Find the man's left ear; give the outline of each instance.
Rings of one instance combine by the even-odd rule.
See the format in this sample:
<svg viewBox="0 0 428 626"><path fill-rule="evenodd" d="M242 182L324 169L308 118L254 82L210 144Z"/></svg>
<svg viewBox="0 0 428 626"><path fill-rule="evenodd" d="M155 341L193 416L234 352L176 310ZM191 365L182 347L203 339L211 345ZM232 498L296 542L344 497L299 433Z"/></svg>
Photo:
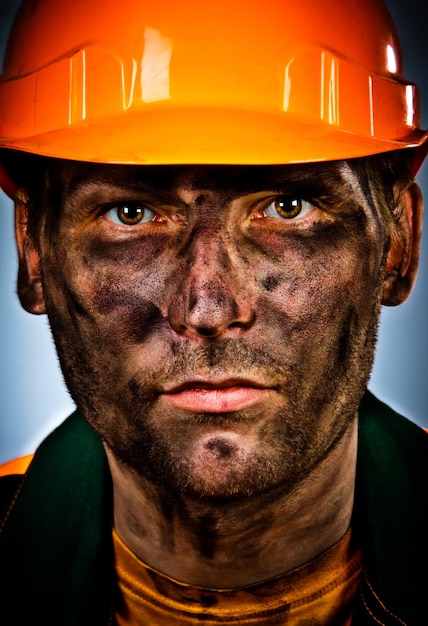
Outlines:
<svg viewBox="0 0 428 626"><path fill-rule="evenodd" d="M399 305L407 299L411 292L415 281L419 263L420 243L422 230L423 204L422 194L418 184L414 181L400 196L400 208L401 214L393 232L385 267L385 272L382 304L390 306Z"/></svg>

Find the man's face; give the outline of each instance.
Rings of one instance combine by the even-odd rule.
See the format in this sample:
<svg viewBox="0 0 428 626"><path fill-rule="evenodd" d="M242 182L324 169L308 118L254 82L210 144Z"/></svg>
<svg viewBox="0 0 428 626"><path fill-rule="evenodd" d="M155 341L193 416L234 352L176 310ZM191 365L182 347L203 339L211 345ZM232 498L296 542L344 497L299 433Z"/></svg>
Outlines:
<svg viewBox="0 0 428 626"><path fill-rule="evenodd" d="M373 355L387 241L386 227L375 202L366 198L356 175L346 163L275 167L132 167L61 163L51 179L55 181L39 242L45 299L65 378L78 406L115 456L139 473L174 490L200 496L231 497L264 491L279 486L292 490L336 444L353 418L368 378Z"/></svg>

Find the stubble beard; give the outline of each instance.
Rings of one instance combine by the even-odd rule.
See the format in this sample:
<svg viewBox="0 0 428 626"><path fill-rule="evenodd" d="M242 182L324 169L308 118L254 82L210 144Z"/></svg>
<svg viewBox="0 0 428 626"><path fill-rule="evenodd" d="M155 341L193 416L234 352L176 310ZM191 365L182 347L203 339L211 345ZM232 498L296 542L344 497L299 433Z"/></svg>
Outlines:
<svg viewBox="0 0 428 626"><path fill-rule="evenodd" d="M213 350L200 347L175 356L174 366L162 374L163 381L181 371L194 371L195 362L211 362L211 368L219 367L226 371L239 371L238 364L250 364L254 372L255 367L270 368L285 381L282 390L283 402L280 408L261 417L255 445L241 445L234 435L241 427L252 420L251 409L228 414L189 414L177 418L172 409L169 414L159 413L150 389L159 384L159 374L153 371L150 383L146 378L144 383L133 380L128 386L133 392L122 421L112 418L118 402L111 404L112 416L91 413L88 419L117 460L135 475L151 482L157 488L174 493L177 497L235 499L244 498L280 488L283 493L291 493L337 445L353 420L370 372L376 333L374 328L364 340L364 354L357 354L363 363L353 364L350 369L359 375L346 375L346 382L339 393L337 379L313 386L305 401L300 401L299 376L290 376L290 369L267 354L229 340L223 342ZM199 430L205 434L199 440L195 435Z"/></svg>
<svg viewBox="0 0 428 626"><path fill-rule="evenodd" d="M184 436L177 439L175 432L170 436L152 422L147 423L129 440L132 444L123 448L116 440L109 442L104 436L104 441L118 461L129 468L135 475L144 477L156 486L180 496L229 499L248 497L282 485L285 491L290 491L311 472L317 457L309 452L313 446L313 431L292 425L285 415L278 414L271 420L269 436L257 446L239 445L229 431L239 423L247 421L247 415L235 413L212 416L212 422L216 422L216 433L206 436L203 443L190 443L186 446ZM182 431L205 427L211 422L210 415L191 414L186 419L186 424L181 426Z"/></svg>

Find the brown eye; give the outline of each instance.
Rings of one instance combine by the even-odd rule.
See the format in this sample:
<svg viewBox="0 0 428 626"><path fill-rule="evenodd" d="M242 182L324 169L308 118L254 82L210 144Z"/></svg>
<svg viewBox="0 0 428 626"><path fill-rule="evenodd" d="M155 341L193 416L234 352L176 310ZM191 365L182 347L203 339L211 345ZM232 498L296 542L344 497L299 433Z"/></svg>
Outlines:
<svg viewBox="0 0 428 626"><path fill-rule="evenodd" d="M279 196L272 201L264 210L265 217L269 217L291 219L298 217L302 217L308 214L314 208L312 204L305 200L291 196Z"/></svg>
<svg viewBox="0 0 428 626"><path fill-rule="evenodd" d="M105 213L107 219L115 223L130 226L152 221L155 217L155 213L143 205L128 203L123 203L113 207Z"/></svg>
<svg viewBox="0 0 428 626"><path fill-rule="evenodd" d="M277 212L281 217L290 218L296 217L300 213L301 209L301 200L296 198L279 198L274 201L274 207Z"/></svg>

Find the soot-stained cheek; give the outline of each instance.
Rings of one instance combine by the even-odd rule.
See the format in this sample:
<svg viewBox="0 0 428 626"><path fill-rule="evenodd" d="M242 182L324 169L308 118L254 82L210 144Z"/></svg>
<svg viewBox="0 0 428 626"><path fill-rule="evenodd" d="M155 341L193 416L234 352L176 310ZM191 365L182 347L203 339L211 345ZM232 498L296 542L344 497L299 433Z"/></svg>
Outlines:
<svg viewBox="0 0 428 626"><path fill-rule="evenodd" d="M268 274L260 284L260 290L258 310L263 312L265 323L277 333L278 346L285 340L290 345L302 346L306 343L313 350L318 350L322 353L326 343L330 343L335 327L340 326L340 320L350 308L357 310L361 305L361 298L356 287L365 281L364 271L360 268L355 269L357 258L353 256L353 263L344 260L342 255L314 258L312 263L289 262L280 274Z"/></svg>
<svg viewBox="0 0 428 626"><path fill-rule="evenodd" d="M351 346L350 337L355 336L356 330L358 327L359 317L356 310L350 309L345 318L337 342L337 355L338 363L341 364L348 363L351 352Z"/></svg>
<svg viewBox="0 0 428 626"><path fill-rule="evenodd" d="M81 257L88 276L88 280L92 282L93 301L96 308L100 313L108 314L116 310L141 311L142 306L147 313L149 309L153 312L157 307L149 303L159 295L160 285L164 280L161 275L162 271L169 268L168 258L168 251L164 249L168 240L159 236L140 238L135 241L124 241L115 243L92 240L86 244Z"/></svg>
<svg viewBox="0 0 428 626"><path fill-rule="evenodd" d="M64 296L67 306L68 311L73 311L78 317L86 319L91 319L90 308L84 302L82 298L79 298L75 292L71 289L67 287L64 287L63 292Z"/></svg>
<svg viewBox="0 0 428 626"><path fill-rule="evenodd" d="M356 212L336 221L313 224L307 227L289 227L269 229L264 226L260 228L253 227L249 233L253 245L262 253L264 257L278 264L286 263L288 259L295 259L304 262L316 258L326 257L335 252L340 252L344 254L351 252L362 245L367 235L366 230L366 217Z"/></svg>
<svg viewBox="0 0 428 626"><path fill-rule="evenodd" d="M149 265L163 253L168 250L171 244L170 237L160 234L155 234L138 238L132 237L117 241L113 241L96 237L91 238L85 245L85 255L87 259L91 259L91 263L102 263L104 266L110 264L118 265L120 264L127 265L139 262L145 266Z"/></svg>
<svg viewBox="0 0 428 626"><path fill-rule="evenodd" d="M265 277L261 280L261 284L264 289L269 292L273 291L279 286L283 279L279 274L275 275L272 274Z"/></svg>
<svg viewBox="0 0 428 626"><path fill-rule="evenodd" d="M99 290L94 297L93 301L99 315L106 316L108 327L113 325L115 333L123 339L127 338L136 343L140 343L162 322L162 315L158 306L150 300L145 299L143 295L133 290L124 290L119 287L115 286L112 288L104 287Z"/></svg>

